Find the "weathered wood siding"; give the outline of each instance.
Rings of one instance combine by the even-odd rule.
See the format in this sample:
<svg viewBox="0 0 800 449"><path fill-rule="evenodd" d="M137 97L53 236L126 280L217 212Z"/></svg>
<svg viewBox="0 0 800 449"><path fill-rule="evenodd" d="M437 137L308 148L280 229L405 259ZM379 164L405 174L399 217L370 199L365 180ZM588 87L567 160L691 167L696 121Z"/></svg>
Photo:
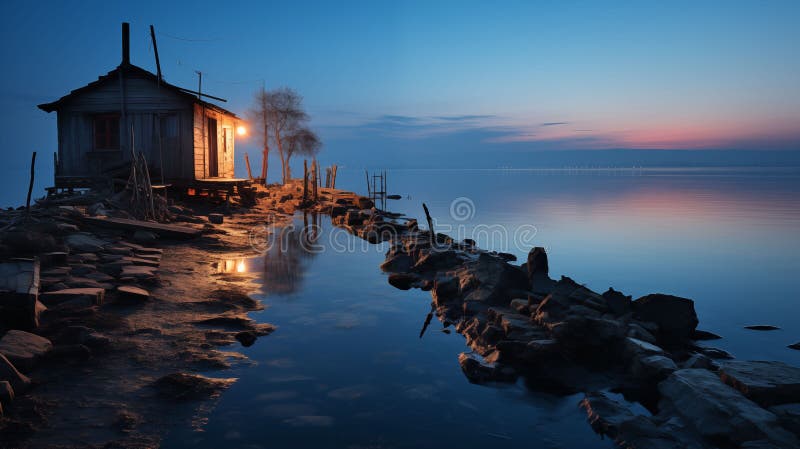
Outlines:
<svg viewBox="0 0 800 449"><path fill-rule="evenodd" d="M220 178L231 178L235 177L234 164L234 140L236 125L234 117L206 108L199 104L194 104L194 123L193 127L194 145L194 173L195 179L204 179L209 178L209 153L207 136L208 132L207 119L212 118L217 120L217 135L212 137L217 139L218 155L218 173Z"/></svg>
<svg viewBox="0 0 800 449"><path fill-rule="evenodd" d="M60 175L83 176L98 174L111 168L122 166L130 160L130 131L133 126L135 150L143 152L150 165L156 172L163 166L165 179L190 179L193 175L192 166L193 152L193 110L191 101L167 89L161 89L151 80L133 77L123 77L123 84L116 78L107 80L95 88L78 94L60 109L58 113ZM93 139L93 122L95 114L120 113L120 151L95 151ZM125 93L124 112L121 91L121 86ZM165 129L161 129L162 125L169 125Z"/></svg>

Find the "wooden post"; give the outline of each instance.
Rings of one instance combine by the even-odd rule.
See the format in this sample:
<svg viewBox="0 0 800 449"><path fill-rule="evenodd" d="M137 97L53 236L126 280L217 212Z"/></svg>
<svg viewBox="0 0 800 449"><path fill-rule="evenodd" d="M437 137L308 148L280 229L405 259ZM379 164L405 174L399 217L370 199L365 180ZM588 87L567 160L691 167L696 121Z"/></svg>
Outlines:
<svg viewBox="0 0 800 449"><path fill-rule="evenodd" d="M335 189L337 172L338 172L338 165L336 164L334 164L333 169L332 179L332 183L331 187Z"/></svg>
<svg viewBox="0 0 800 449"><path fill-rule="evenodd" d="M252 180L253 179L251 171L251 167L248 155L246 152L244 155L248 175L248 179Z"/></svg>
<svg viewBox="0 0 800 449"><path fill-rule="evenodd" d="M319 176L318 163L316 160L312 160L313 172L313 193L314 201L318 201L318 184Z"/></svg>
<svg viewBox="0 0 800 449"><path fill-rule="evenodd" d="M307 199L308 185L308 168L307 161L308 160L304 159L304 172L303 193L303 197L304 203Z"/></svg>
<svg viewBox="0 0 800 449"><path fill-rule="evenodd" d="M369 179L369 175L367 170L365 168L365 175L367 186L368 191L368 195L371 197L372 196Z"/></svg>
<svg viewBox="0 0 800 449"><path fill-rule="evenodd" d="M423 206L431 237L431 244L435 246L436 246L436 236L431 216L430 215L427 205L423 202Z"/></svg>
<svg viewBox="0 0 800 449"><path fill-rule="evenodd" d="M330 167L326 167L325 183L325 187L328 188L332 187L331 186L330 184L331 180L331 176L332 168Z"/></svg>
<svg viewBox="0 0 800 449"><path fill-rule="evenodd" d="M29 187L28 189L26 203L26 212L29 216L30 212L30 201L33 187L34 183L35 169L35 163L37 152L34 151L32 154L30 173Z"/></svg>

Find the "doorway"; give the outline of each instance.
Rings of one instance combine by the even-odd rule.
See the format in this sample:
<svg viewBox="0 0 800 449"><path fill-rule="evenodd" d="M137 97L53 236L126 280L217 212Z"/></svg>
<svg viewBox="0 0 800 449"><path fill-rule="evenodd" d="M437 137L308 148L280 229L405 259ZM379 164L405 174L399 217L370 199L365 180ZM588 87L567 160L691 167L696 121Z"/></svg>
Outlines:
<svg viewBox="0 0 800 449"><path fill-rule="evenodd" d="M218 162L219 158L218 149L217 120L209 117L207 121L208 150L209 154L208 163L208 177L219 177Z"/></svg>

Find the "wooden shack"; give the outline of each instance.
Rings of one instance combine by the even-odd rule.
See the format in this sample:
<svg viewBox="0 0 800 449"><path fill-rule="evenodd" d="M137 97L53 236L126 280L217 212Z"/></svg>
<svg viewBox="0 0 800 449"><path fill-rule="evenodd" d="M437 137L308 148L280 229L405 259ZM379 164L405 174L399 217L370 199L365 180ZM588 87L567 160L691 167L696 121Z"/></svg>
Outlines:
<svg viewBox="0 0 800 449"><path fill-rule="evenodd" d="M234 180L234 168L235 134L240 121L235 114L202 98L216 98L176 86L164 81L163 77L131 64L129 54L129 25L124 23L122 29L122 61L118 67L85 86L76 89L54 102L38 105L44 112L57 112L58 148L56 160L56 187L62 188L83 185L124 172L130 165L133 152L142 153L146 158L153 180L185 185L195 181Z"/></svg>

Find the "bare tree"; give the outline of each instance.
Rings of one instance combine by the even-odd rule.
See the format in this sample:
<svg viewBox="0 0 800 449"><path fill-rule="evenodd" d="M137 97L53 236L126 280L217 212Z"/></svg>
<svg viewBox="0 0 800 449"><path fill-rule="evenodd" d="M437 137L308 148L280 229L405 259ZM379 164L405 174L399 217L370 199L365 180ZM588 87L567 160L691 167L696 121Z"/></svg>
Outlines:
<svg viewBox="0 0 800 449"><path fill-rule="evenodd" d="M285 183L292 177L289 164L292 154L299 154L314 155L319 151L321 144L317 136L307 128L306 124L309 118L302 105L302 97L291 88L283 87L271 90L267 90L263 88L255 94L255 107L250 111L254 121L260 126L258 131L264 142L264 172L267 166L266 162L269 150L269 141L274 142L281 160L282 170L282 181Z"/></svg>
<svg viewBox="0 0 800 449"><path fill-rule="evenodd" d="M248 112L248 116L250 121L253 125L256 134L261 138L263 151L262 168L261 177L266 185L267 172L268 172L269 141L270 131L269 133L271 110L269 98L269 93L263 86L255 94L253 107Z"/></svg>
<svg viewBox="0 0 800 449"><path fill-rule="evenodd" d="M315 133L305 126L301 126L292 130L285 135L284 141L284 145L286 153L286 164L289 165L290 159L294 154L306 156L315 157L319 152L322 146L321 141Z"/></svg>
<svg viewBox="0 0 800 449"><path fill-rule="evenodd" d="M284 148L285 134L289 133L293 130L301 127L308 120L308 116L303 109L302 104L302 97L296 92L290 88L282 87L269 92L269 103L271 111L270 121L272 125L272 131L274 140L278 149L282 164L282 175L284 184L291 178L287 155L287 148Z"/></svg>

